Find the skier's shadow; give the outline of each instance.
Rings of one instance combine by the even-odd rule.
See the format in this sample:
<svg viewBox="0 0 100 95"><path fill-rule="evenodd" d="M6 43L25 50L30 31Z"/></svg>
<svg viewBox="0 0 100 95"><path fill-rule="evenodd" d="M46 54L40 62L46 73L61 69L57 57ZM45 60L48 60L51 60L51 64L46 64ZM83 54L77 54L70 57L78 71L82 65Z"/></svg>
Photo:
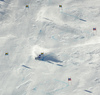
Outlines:
<svg viewBox="0 0 100 95"><path fill-rule="evenodd" d="M57 58L56 55L52 54L44 54L44 55L41 59L42 61L46 61L59 62L63 62Z"/></svg>

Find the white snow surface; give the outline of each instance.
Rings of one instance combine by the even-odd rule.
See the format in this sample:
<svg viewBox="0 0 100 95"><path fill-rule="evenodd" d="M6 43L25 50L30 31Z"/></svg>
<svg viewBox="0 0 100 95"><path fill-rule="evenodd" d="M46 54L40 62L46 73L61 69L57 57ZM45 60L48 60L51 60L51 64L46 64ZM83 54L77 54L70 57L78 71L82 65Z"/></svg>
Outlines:
<svg viewBox="0 0 100 95"><path fill-rule="evenodd" d="M100 0L0 0L0 95L100 95ZM35 60L35 57L44 52L44 60ZM26 8L26 5L29 5L29 8ZM93 31L93 28L96 28L96 31ZM68 81L68 78L71 78L71 81ZM62 4L62 8L58 7ZM5 55L6 52L9 55Z"/></svg>

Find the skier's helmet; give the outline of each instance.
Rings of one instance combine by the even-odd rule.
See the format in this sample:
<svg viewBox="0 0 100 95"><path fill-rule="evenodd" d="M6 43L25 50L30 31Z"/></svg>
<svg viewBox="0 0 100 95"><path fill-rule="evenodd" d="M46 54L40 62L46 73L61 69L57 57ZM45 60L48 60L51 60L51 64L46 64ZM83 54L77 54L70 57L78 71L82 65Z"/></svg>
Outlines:
<svg viewBox="0 0 100 95"><path fill-rule="evenodd" d="M42 53L40 54L45 54L43 53Z"/></svg>

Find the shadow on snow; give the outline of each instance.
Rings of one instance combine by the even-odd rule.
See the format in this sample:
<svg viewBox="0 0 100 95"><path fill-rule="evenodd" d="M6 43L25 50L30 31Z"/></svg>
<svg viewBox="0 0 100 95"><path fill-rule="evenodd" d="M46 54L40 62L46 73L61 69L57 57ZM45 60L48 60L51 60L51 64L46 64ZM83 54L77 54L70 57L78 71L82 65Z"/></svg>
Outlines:
<svg viewBox="0 0 100 95"><path fill-rule="evenodd" d="M61 62L59 63L64 62L60 60L55 56L57 55L51 54L43 54L40 58L39 56L35 58L37 60L50 62L49 63L55 64L53 63L51 62L57 62L55 63Z"/></svg>
<svg viewBox="0 0 100 95"><path fill-rule="evenodd" d="M43 61L47 61L58 62L63 62L59 60L56 56L52 55L45 55L42 59Z"/></svg>

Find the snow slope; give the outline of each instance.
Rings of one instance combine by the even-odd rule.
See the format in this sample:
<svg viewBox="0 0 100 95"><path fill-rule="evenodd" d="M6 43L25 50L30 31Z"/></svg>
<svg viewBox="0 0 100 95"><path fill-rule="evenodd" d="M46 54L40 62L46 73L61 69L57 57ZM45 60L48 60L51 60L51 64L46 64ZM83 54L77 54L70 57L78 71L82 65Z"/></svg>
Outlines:
<svg viewBox="0 0 100 95"><path fill-rule="evenodd" d="M0 0L0 58L0 95L99 95L100 93L100 63L99 65L100 59L100 32L99 34L100 26L100 5L99 7L100 1L98 0L41 0ZM44 54L44 60L34 60L42 51ZM72 81L67 81L71 76ZM95 31L92 30L96 27L97 30ZM29 8L26 8L26 5L29 5ZM62 4L62 8L58 7ZM5 55L6 52L9 55Z"/></svg>

